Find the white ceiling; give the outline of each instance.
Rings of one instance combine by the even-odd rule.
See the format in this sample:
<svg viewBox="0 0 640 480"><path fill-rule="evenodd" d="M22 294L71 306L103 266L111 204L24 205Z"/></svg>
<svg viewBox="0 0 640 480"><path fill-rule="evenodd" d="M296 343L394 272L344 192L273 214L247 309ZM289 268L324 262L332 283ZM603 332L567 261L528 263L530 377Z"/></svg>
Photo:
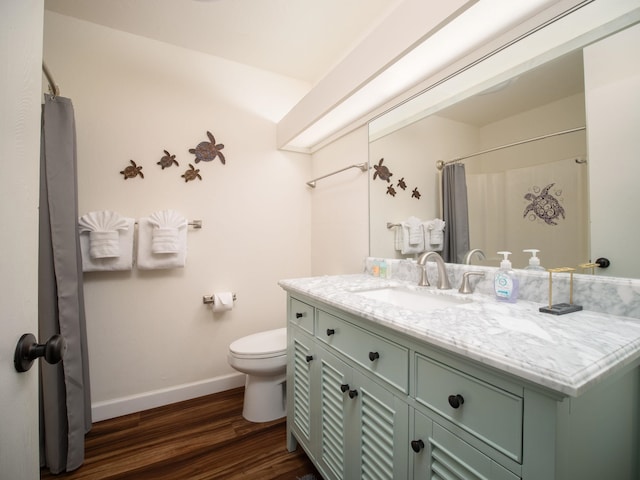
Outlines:
<svg viewBox="0 0 640 480"><path fill-rule="evenodd" d="M301 80L313 85L327 73L403 0L45 0L45 9L108 27L213 55Z"/></svg>
<svg viewBox="0 0 640 480"><path fill-rule="evenodd" d="M584 92L584 75L582 49L577 49L572 52L540 66L484 92L466 99L439 111L438 115L471 125L482 126L504 119L525 111L574 95Z"/></svg>

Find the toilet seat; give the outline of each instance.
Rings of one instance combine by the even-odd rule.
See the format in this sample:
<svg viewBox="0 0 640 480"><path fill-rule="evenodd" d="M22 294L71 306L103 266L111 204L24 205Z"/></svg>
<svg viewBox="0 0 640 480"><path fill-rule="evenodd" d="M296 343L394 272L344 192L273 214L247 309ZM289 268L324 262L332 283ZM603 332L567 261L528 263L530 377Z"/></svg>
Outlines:
<svg viewBox="0 0 640 480"><path fill-rule="evenodd" d="M236 358L253 359L260 359L277 357L286 355L287 343L286 328L277 329L261 332L249 335L232 342L229 346L229 354Z"/></svg>

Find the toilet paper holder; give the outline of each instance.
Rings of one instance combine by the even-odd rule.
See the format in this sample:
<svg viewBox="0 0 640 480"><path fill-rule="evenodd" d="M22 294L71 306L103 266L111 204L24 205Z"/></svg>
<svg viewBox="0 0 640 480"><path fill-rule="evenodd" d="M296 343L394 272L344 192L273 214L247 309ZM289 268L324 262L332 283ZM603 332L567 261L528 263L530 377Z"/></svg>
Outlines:
<svg viewBox="0 0 640 480"><path fill-rule="evenodd" d="M213 294L211 295L204 295L202 298L203 304L211 304L215 305L215 295ZM237 298L235 293L233 293L232 296L233 301L235 302Z"/></svg>

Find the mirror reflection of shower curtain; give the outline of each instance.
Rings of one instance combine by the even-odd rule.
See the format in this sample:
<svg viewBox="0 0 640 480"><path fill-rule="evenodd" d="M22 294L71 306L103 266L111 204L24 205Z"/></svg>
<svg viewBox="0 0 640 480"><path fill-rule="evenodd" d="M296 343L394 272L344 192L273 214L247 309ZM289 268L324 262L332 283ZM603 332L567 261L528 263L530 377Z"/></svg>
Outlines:
<svg viewBox="0 0 640 480"><path fill-rule="evenodd" d="M469 243L469 222L465 165L460 163L455 163L444 166L442 178L443 210L443 219L445 223L443 256L444 262L457 263L462 263L464 255L470 250Z"/></svg>
<svg viewBox="0 0 640 480"><path fill-rule="evenodd" d="M483 248L490 259L496 251L508 250L513 252L512 259L514 267L521 268L527 265L529 254L522 253L522 249L539 248L542 266L548 268L567 266L573 267L588 260L588 186L586 164L577 164L574 157L542 164L499 172L474 174L467 175L469 203L470 235L474 247ZM531 207L544 200L546 194L562 207L561 213L554 212L553 218L543 219ZM496 266L500 259L493 257Z"/></svg>
<svg viewBox="0 0 640 480"><path fill-rule="evenodd" d="M38 294L39 328L38 337L42 343L58 332L65 338L68 347L61 362L53 366L43 361L40 365L40 463L54 473L75 470L84 463L84 437L91 427L91 413L88 358L84 303L82 269L79 245L77 191L75 122L73 106L70 99L46 95L42 113L39 226L39 277Z"/></svg>

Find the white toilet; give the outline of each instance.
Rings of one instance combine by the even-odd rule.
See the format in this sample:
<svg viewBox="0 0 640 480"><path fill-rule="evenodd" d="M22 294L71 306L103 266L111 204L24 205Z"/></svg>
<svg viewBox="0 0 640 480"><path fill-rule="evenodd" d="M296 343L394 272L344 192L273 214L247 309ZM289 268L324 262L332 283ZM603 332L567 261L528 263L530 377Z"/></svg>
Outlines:
<svg viewBox="0 0 640 480"><path fill-rule="evenodd" d="M285 392L286 368L287 328L280 328L249 335L232 342L229 347L228 356L228 363L235 369L246 374L243 415L246 420L253 422L266 422L280 418L286 415Z"/></svg>

